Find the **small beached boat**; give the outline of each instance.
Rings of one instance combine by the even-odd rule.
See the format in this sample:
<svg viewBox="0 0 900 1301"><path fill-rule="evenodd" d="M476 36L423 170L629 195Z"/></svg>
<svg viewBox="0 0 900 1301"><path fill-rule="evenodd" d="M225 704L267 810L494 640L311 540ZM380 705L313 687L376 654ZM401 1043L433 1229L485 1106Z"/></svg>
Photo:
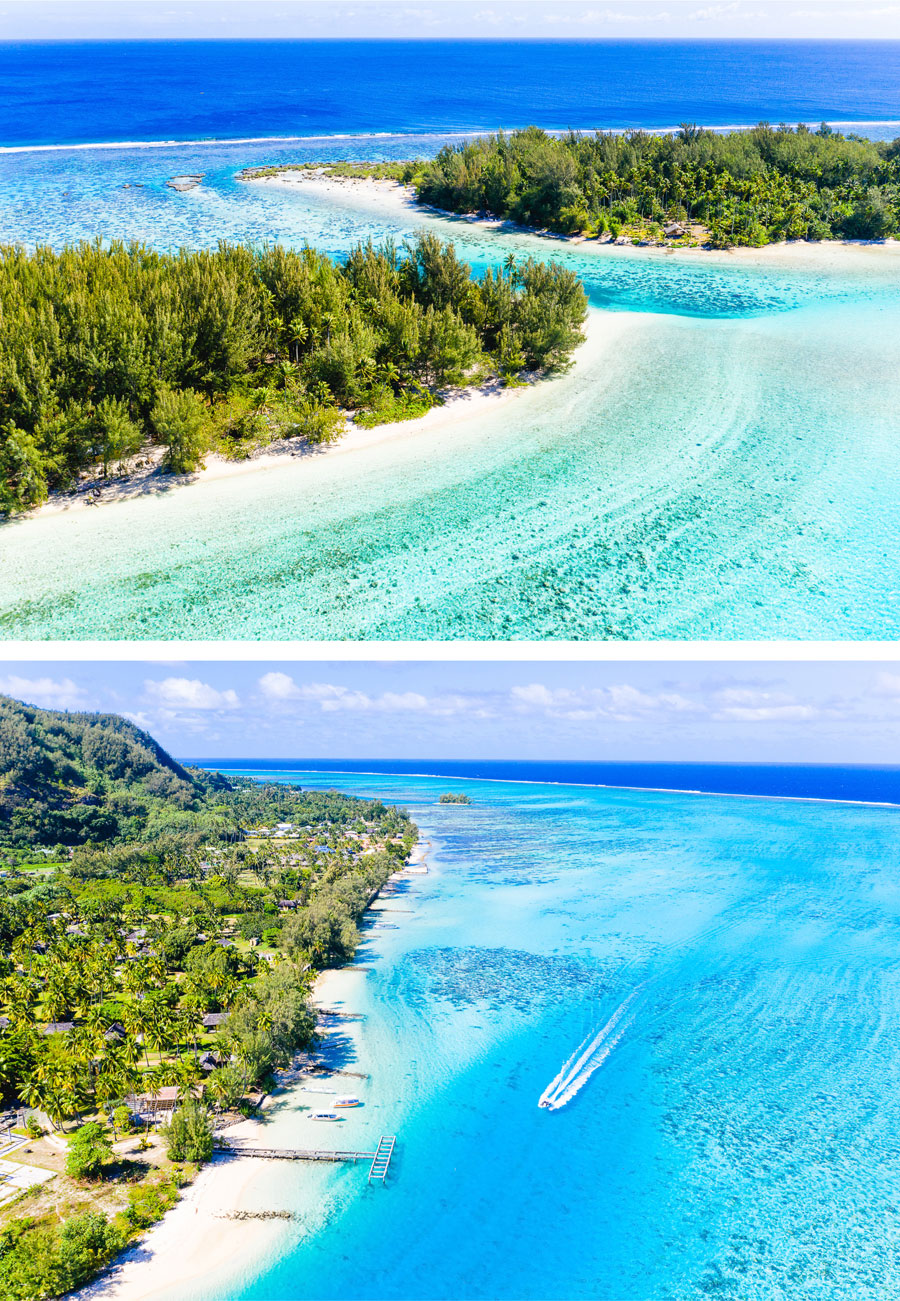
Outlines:
<svg viewBox="0 0 900 1301"><path fill-rule="evenodd" d="M334 1108L347 1108L356 1107L362 1105L361 1100L354 1096L349 1095L345 1096L340 1096L335 1098L333 1104Z"/></svg>
<svg viewBox="0 0 900 1301"><path fill-rule="evenodd" d="M313 1111L308 1118L317 1121L339 1121L344 1119L334 1111L328 1110Z"/></svg>

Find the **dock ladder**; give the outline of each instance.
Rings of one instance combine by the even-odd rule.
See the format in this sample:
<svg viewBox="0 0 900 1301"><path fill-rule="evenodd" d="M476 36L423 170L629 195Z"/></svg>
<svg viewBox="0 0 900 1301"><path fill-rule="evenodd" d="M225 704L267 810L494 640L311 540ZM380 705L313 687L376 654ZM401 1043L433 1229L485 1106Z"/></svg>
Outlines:
<svg viewBox="0 0 900 1301"><path fill-rule="evenodd" d="M393 1154L396 1141L396 1136L381 1136L368 1176L368 1184L378 1180L384 1185Z"/></svg>

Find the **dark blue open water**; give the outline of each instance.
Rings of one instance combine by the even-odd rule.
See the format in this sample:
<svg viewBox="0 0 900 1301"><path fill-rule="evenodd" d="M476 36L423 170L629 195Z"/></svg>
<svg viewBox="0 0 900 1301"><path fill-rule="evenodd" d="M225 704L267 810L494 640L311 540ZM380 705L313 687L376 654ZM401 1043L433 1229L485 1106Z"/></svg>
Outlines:
<svg viewBox="0 0 900 1301"><path fill-rule="evenodd" d="M350 133L470 131L535 123L549 128L668 127L686 119L713 126L746 125L761 119L816 122L824 119L860 123L895 122L900 116L900 42L732 41L492 41L175 41L169 42L2 43L0 49L0 146L139 140L143 141Z"/></svg>
<svg viewBox="0 0 900 1301"><path fill-rule="evenodd" d="M388 760L368 759L186 759L208 768L265 774L295 770L372 774L425 775L453 778L560 785L630 787L664 791L705 792L725 794L900 804L900 766L641 762L546 762L503 760L466 761L439 759Z"/></svg>

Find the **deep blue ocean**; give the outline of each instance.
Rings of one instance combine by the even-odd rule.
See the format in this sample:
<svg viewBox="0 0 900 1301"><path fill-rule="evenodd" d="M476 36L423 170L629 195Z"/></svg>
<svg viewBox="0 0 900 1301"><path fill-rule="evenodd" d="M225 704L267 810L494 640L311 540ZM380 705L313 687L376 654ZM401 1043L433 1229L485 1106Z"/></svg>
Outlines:
<svg viewBox="0 0 900 1301"><path fill-rule="evenodd" d="M540 765L511 765L512 780L405 776L317 772L251 760L244 772L307 787L333 787L406 805L428 845L428 874L408 876L366 916L356 966L328 976L327 1005L362 1015L329 1038L330 1061L356 1073L351 1086L363 1100L327 1144L371 1151L382 1133L397 1135L397 1157L385 1188L367 1186L364 1167L257 1162L240 1208L289 1215L261 1242L234 1226L235 1255L226 1267L184 1280L157 1301L803 1301L883 1301L900 1296L900 1037L900 809L863 804L732 798L559 784L610 775L608 765L545 765L543 781L521 779ZM270 1146L308 1146L322 1090L349 1084L318 1079L314 1087L275 1095L263 1137ZM791 794L847 790L839 770L769 768L769 784ZM691 782L703 766L644 766L652 780ZM883 772L855 770L858 798L884 797ZM735 766L730 789L758 791L761 771ZM439 804L447 789L467 793L471 805ZM550 1089L554 1110L537 1105ZM196 1234L205 1223L186 1210Z"/></svg>
<svg viewBox="0 0 900 1301"><path fill-rule="evenodd" d="M900 766L643 762L471 760L419 759L409 761L368 759L199 759L184 760L207 768L263 774L295 770L384 775L390 774L581 786L604 786L656 790L877 803L900 803Z"/></svg>
<svg viewBox="0 0 900 1301"><path fill-rule="evenodd" d="M466 132L535 123L548 128L666 128L688 120L711 126L749 125L759 120L876 124L867 134L895 135L898 131L876 126L900 119L900 42L648 41L263 41L47 42L0 44L0 146L378 133Z"/></svg>

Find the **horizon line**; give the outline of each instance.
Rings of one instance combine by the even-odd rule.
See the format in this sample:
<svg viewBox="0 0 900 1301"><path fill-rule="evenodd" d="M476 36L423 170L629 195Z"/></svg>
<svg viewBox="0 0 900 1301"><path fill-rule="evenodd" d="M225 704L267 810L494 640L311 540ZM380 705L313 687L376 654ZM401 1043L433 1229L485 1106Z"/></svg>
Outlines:
<svg viewBox="0 0 900 1301"><path fill-rule="evenodd" d="M179 763L230 763L234 764L338 762L361 763L498 763L521 764L644 764L688 766L712 765L745 768L762 767L875 768L900 772L900 763L879 763L875 761L840 761L774 760L652 759L531 759L497 758L491 759L435 757L420 757L405 759L368 756L356 759L346 756L339 756L332 759L323 756L307 757L224 756L220 758L208 756L178 757ZM408 774L397 775L441 776L442 774Z"/></svg>
<svg viewBox="0 0 900 1301"><path fill-rule="evenodd" d="M884 800L845 799L814 795L802 796L771 792L766 793L627 785L612 782L608 783L572 782L514 778L471 776L452 774L418 772L402 773L336 769L299 768L295 770L299 775L306 773L321 776L342 776L376 777L386 776L435 780L455 780L485 783L499 783L593 790L629 791L639 793L656 793L686 795L697 797L817 803L873 808L900 809L900 802ZM559 762L534 760L530 761L486 761L520 763ZM830 767L839 765L812 765L807 767ZM485 762L450 760L444 762ZM361 760L357 762L379 762L375 760ZM788 768L796 765L781 765ZM595 762L591 761L569 761L574 762ZM255 761L248 761L248 767Z"/></svg>
<svg viewBox="0 0 900 1301"><path fill-rule="evenodd" d="M662 44L681 43L704 44L743 43L870 44L900 44L900 36L751 36L733 35L711 36L673 36L635 35L584 36L452 35L335 37L314 35L294 36L261 36L173 35L167 36L132 35L128 36L52 37L32 36L0 39L0 46L39 45L81 45L95 43L154 43L158 44L197 42L220 43L330 43L335 44L368 43L496 43L506 42L511 44L548 43L579 45L593 43L621 43Z"/></svg>

